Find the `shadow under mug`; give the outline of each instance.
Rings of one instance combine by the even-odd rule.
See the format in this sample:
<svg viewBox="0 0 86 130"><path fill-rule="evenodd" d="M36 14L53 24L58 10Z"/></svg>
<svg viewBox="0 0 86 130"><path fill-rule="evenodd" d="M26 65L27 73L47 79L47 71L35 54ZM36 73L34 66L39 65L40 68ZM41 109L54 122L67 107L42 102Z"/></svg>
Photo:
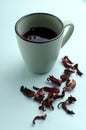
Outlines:
<svg viewBox="0 0 86 130"><path fill-rule="evenodd" d="M25 63L30 70L36 73L40 73L40 74L49 72L51 70L55 63L59 54L60 49L63 47L68 40L72 34L74 29L74 25L69 21L62 22L59 18L51 14L45 13L31 13L33 14L29 14L22 17L16 22L15 26L15 30L19 47L20 49L21 54ZM57 33L59 34L57 36L53 38L48 41L42 42L43 43L38 42L34 42L26 39L21 35L28 29L31 28L35 28L36 27L46 27L51 29ZM68 25L68 28L65 34L64 35L64 30Z"/></svg>

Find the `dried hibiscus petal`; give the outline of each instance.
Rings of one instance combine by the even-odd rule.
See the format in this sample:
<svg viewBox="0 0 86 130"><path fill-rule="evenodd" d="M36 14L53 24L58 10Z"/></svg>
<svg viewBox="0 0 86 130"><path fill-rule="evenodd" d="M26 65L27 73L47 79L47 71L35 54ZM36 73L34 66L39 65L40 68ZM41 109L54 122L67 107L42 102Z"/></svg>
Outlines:
<svg viewBox="0 0 86 130"><path fill-rule="evenodd" d="M79 71L78 64L75 64L73 67L76 71L76 73L80 76L84 75L83 74L80 70Z"/></svg>
<svg viewBox="0 0 86 130"><path fill-rule="evenodd" d="M70 81L69 79L66 83L66 87L63 88L63 90L68 91L70 91L75 88L76 84L76 81L73 79L70 83Z"/></svg>
<svg viewBox="0 0 86 130"><path fill-rule="evenodd" d="M35 124L35 121L38 120L45 120L47 116L47 114L39 116L35 116L33 120L33 124Z"/></svg>
<svg viewBox="0 0 86 130"><path fill-rule="evenodd" d="M62 82L62 80L58 79L53 76L49 76L49 78L47 78L47 81L51 81L51 82L56 84L60 86L61 86Z"/></svg>
<svg viewBox="0 0 86 130"><path fill-rule="evenodd" d="M73 62L67 57L69 56L65 56L62 58L62 62L64 66L64 67L68 68L72 68L72 66Z"/></svg>
<svg viewBox="0 0 86 130"><path fill-rule="evenodd" d="M68 63L73 64L73 63L69 58L68 56L64 56L63 59L65 59Z"/></svg>
<svg viewBox="0 0 86 130"><path fill-rule="evenodd" d="M35 92L23 86L21 86L20 91L25 95L29 97L34 97L35 93Z"/></svg>
<svg viewBox="0 0 86 130"><path fill-rule="evenodd" d="M61 97L64 97L65 96L65 92L68 91L68 92L74 89L76 85L76 81L74 79L70 82L69 78L66 82L66 87L64 87L62 92Z"/></svg>
<svg viewBox="0 0 86 130"><path fill-rule="evenodd" d="M23 86L21 86L20 90L25 96L29 97L33 97L34 99L35 100L39 102L43 101L44 97L44 91L42 89L39 93L39 91L36 93L33 91Z"/></svg>
<svg viewBox="0 0 86 130"><path fill-rule="evenodd" d="M67 97L69 98L63 102L60 102L58 105L58 107L59 109L61 104L62 108L67 112L65 113L71 114L75 114L75 113L67 108L67 105L70 104L74 103L76 100L76 98L72 96L69 96L71 97Z"/></svg>

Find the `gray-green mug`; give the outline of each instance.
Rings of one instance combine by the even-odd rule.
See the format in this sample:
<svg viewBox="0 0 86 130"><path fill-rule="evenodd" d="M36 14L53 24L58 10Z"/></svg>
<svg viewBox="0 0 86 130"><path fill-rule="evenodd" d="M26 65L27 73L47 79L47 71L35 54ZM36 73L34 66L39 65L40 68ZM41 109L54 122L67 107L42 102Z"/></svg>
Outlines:
<svg viewBox="0 0 86 130"><path fill-rule="evenodd" d="M22 17L16 22L15 26L15 30L19 47L20 49L21 54L25 63L30 70L36 73L40 73L40 74L49 72L52 68L54 65L56 61L60 50L70 37L72 34L74 29L74 25L69 21L62 22L59 18L51 14L45 13L31 13L33 14L29 14ZM34 28L36 27L44 27L49 28L55 31L58 35L51 39L47 41L41 42L36 42L29 40L25 39L22 35L28 28ZM67 31L64 36L64 30L67 26L69 27Z"/></svg>

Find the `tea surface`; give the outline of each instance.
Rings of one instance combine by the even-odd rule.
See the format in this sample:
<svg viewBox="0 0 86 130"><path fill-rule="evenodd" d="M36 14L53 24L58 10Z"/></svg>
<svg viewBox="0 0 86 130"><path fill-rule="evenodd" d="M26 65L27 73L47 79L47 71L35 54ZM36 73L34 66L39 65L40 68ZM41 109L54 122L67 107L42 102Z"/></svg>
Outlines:
<svg viewBox="0 0 86 130"><path fill-rule="evenodd" d="M45 42L50 40L54 38L58 35L56 32L49 28L43 27L34 27L36 28L31 28L24 32L22 35L26 40L29 40L33 42L41 42L39 43L44 42Z"/></svg>

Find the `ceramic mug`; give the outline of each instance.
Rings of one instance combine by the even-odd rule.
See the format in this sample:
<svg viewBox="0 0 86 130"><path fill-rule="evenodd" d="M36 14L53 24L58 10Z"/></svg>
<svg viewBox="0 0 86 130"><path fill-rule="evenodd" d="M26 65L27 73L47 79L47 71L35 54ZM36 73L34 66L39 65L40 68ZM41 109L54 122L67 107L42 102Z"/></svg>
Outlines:
<svg viewBox="0 0 86 130"><path fill-rule="evenodd" d="M21 54L25 63L30 70L36 73L40 73L40 74L49 72L51 70L55 63L59 54L60 49L63 47L68 40L72 34L74 29L74 25L69 21L62 22L58 17L51 14L45 13L31 13L33 14L29 14L22 17L16 22L15 26L15 30L19 47L20 49ZM22 35L28 28L35 28L37 27L44 27L49 28L58 33L58 35L51 39L47 41L41 42L36 42L29 40L25 39ZM68 29L64 35L64 30L67 26L68 28Z"/></svg>

